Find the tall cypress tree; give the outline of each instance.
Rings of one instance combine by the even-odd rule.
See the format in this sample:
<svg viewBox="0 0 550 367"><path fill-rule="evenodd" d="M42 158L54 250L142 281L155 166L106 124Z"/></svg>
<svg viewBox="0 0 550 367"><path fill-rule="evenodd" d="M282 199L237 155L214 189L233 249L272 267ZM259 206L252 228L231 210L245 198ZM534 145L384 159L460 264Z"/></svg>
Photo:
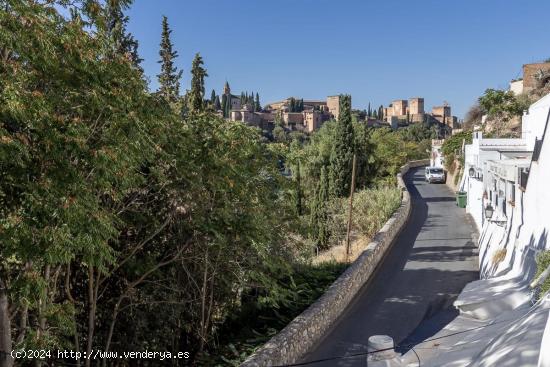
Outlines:
<svg viewBox="0 0 550 367"><path fill-rule="evenodd" d="M295 104L295 100L292 96L289 101L289 112L295 112L296 107Z"/></svg>
<svg viewBox="0 0 550 367"><path fill-rule="evenodd" d="M227 96L228 95L224 94L222 95L221 108L223 115L223 117L227 117L226 113L227 109L228 101Z"/></svg>
<svg viewBox="0 0 550 367"><path fill-rule="evenodd" d="M261 107L259 97L259 95L256 91L255 98L255 104L254 102L255 111L257 112L261 111Z"/></svg>
<svg viewBox="0 0 550 367"><path fill-rule="evenodd" d="M227 98L227 100L224 111L224 116L228 118L230 117L231 109L231 95L228 95Z"/></svg>
<svg viewBox="0 0 550 367"><path fill-rule="evenodd" d="M174 59L178 56L177 52L173 49L173 45L170 38L172 32L169 28L167 17L163 15L162 26L162 34L159 54L161 58L159 62L161 65L161 73L157 75L160 87L159 88L159 93L163 98L169 102L177 102L179 97L180 81L182 74L182 70L178 71L177 67L174 64Z"/></svg>
<svg viewBox="0 0 550 367"><path fill-rule="evenodd" d="M133 35L126 30L127 23L129 18L124 15L124 11L131 5L132 0L108 0L105 7L106 15L108 37L109 37L111 48L113 53L126 55L137 69L143 72L143 70L139 64L144 60L139 57L138 50L138 41L134 39Z"/></svg>
<svg viewBox="0 0 550 367"><path fill-rule="evenodd" d="M295 182L296 184L296 211L298 216L301 216L303 212L302 205L303 197L301 183L300 161L299 160L297 161L296 170Z"/></svg>
<svg viewBox="0 0 550 367"><path fill-rule="evenodd" d="M372 111L370 101L368 104L367 115L368 117L372 117Z"/></svg>
<svg viewBox="0 0 550 367"><path fill-rule="evenodd" d="M219 95L216 95L214 105L214 110L217 111L218 111L222 109L220 101Z"/></svg>
<svg viewBox="0 0 550 367"><path fill-rule="evenodd" d="M325 166L321 166L320 179L317 186L312 204L310 218L310 229L312 238L318 248L327 248L329 243L330 233L328 225L328 215L329 187L329 181L327 171Z"/></svg>
<svg viewBox="0 0 550 367"><path fill-rule="evenodd" d="M202 57L197 52L193 61L191 70L192 76L190 96L190 110L194 112L200 112L204 110L204 93L205 95L204 78L208 75L206 71L203 67L203 62Z"/></svg>
<svg viewBox="0 0 550 367"><path fill-rule="evenodd" d="M349 195L350 191L350 185L352 169L352 161L354 150L354 138L351 113L351 96L347 95L340 95L340 100L339 104L340 112L338 121L336 125L335 140L330 158L330 174L331 192L333 196L340 197Z"/></svg>
<svg viewBox="0 0 550 367"><path fill-rule="evenodd" d="M213 107L215 105L216 97L217 97L216 94L215 90L213 89L211 93L210 102Z"/></svg>

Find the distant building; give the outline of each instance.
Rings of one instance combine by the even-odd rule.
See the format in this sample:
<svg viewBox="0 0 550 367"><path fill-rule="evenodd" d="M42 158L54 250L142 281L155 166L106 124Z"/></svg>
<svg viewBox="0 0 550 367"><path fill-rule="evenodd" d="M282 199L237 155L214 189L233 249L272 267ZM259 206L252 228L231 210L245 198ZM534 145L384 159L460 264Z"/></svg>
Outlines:
<svg viewBox="0 0 550 367"><path fill-rule="evenodd" d="M326 104L328 108L328 110L336 120L339 118L340 110L340 96L338 95L334 95L336 96L331 96L327 97L327 101Z"/></svg>
<svg viewBox="0 0 550 367"><path fill-rule="evenodd" d="M414 98L410 98L409 101L409 112L411 115L420 114L424 114L424 98L416 97Z"/></svg>
<svg viewBox="0 0 550 367"><path fill-rule="evenodd" d="M241 101L240 97L232 94L231 93L230 87L228 82L226 80L223 93L226 96L227 100L230 104L230 110L239 110L241 107Z"/></svg>
<svg viewBox="0 0 550 367"><path fill-rule="evenodd" d="M457 127L458 119L454 116L451 115L451 107L446 103L441 106L433 106L431 115L438 121L448 126L452 129Z"/></svg>
<svg viewBox="0 0 550 367"><path fill-rule="evenodd" d="M396 100L392 102L393 111L392 112L392 116L397 116L398 118L401 116L406 116L407 112L408 103L407 100Z"/></svg>

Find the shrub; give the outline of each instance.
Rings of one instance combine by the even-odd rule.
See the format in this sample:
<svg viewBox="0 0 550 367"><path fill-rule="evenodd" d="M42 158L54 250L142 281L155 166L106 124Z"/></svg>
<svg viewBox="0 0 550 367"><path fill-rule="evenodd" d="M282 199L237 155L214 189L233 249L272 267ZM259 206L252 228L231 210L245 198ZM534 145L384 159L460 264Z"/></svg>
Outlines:
<svg viewBox="0 0 550 367"><path fill-rule="evenodd" d="M383 188L367 189L355 192L354 197L352 221L352 227L359 232L360 235L371 237L381 228L399 206L401 202L401 192L398 188L390 187L381 187ZM332 237L332 246L336 245L345 238L347 227L347 223L349 212L349 198L333 199L329 205L330 229Z"/></svg>
<svg viewBox="0 0 550 367"><path fill-rule="evenodd" d="M550 251L544 251L538 255L536 259L537 268L537 272L535 276L535 279L543 273L550 265ZM540 285L539 291L537 295L537 299L541 298L542 296L550 290L550 276Z"/></svg>

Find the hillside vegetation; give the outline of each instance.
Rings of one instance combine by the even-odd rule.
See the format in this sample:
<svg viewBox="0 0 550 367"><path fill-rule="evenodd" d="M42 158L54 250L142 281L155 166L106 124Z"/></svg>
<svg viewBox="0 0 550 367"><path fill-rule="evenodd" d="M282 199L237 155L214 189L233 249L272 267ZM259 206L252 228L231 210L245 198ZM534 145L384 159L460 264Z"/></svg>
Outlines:
<svg viewBox="0 0 550 367"><path fill-rule="evenodd" d="M218 117L204 100L204 79L208 75L199 53L193 61L191 89L184 95L179 94L181 73L173 65L174 52L166 17L163 22L160 87L158 92L148 91L134 40L124 30L125 19L116 3L13 0L0 9L0 57L0 321L0 350L36 349L81 351L151 351L189 352L189 360L174 360L174 365L235 364L314 301L346 267L341 264L309 264L318 249L329 248L340 241L350 191L351 157L357 155L357 190L355 230L370 236L399 204L399 192L395 190L395 173L408 160L426 157L431 130L422 126L395 132L388 129L370 129L361 123L351 123L349 100L343 96L341 120L328 123L316 134L279 143L268 143L257 129ZM52 363L91 365L91 360L60 359L52 355ZM19 361L18 365L45 365L45 360ZM58 13L64 5L72 9L69 18ZM3 364L10 367L14 362L2 353ZM130 361L118 361L116 366L131 365Z"/></svg>

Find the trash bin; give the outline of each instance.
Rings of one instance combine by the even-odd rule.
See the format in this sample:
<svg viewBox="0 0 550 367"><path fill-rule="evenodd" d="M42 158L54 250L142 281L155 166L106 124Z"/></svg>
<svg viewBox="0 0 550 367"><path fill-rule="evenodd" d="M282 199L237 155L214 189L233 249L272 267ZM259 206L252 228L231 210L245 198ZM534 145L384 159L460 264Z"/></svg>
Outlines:
<svg viewBox="0 0 550 367"><path fill-rule="evenodd" d="M458 191L456 194L456 198L457 206L461 207L459 208L464 208L466 207L467 199L467 192L463 191Z"/></svg>

